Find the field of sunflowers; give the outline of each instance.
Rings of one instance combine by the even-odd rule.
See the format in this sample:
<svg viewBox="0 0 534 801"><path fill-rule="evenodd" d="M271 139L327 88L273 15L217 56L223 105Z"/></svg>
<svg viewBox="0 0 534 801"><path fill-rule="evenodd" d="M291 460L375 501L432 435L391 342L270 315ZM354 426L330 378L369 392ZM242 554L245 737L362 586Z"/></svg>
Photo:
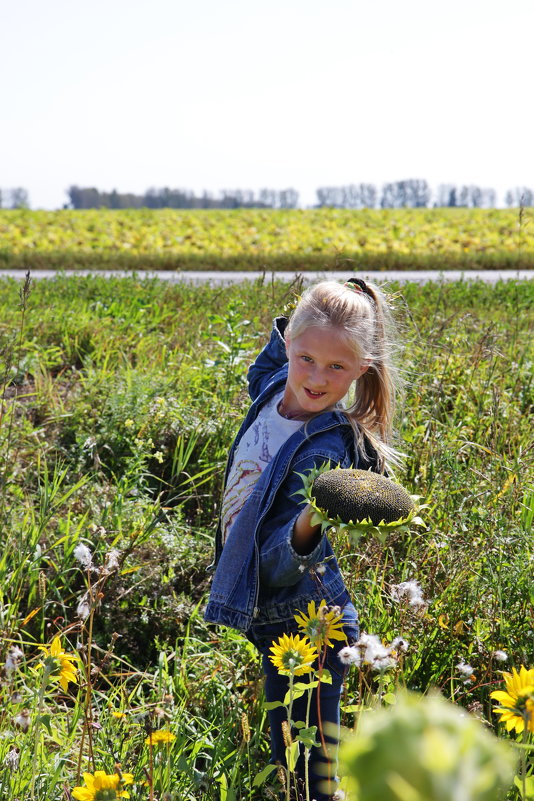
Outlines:
<svg viewBox="0 0 534 801"><path fill-rule="evenodd" d="M491 210L452 208L431 209L337 210L333 209L197 211L162 210L0 211L0 267L29 269L46 268L78 269L83 268L197 270L215 269L230 270L322 270L349 259L360 269L419 269L534 268L534 221L531 209Z"/></svg>

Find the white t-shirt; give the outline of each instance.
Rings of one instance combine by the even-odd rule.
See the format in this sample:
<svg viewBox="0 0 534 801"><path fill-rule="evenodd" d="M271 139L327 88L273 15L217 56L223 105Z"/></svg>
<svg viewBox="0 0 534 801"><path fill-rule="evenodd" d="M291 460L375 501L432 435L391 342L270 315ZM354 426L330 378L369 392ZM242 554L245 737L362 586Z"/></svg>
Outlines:
<svg viewBox="0 0 534 801"><path fill-rule="evenodd" d="M262 472L271 461L283 443L304 424L302 420L288 420L279 414L277 407L283 395L282 391L264 405L255 420L243 435L235 452L222 503L222 539L224 544L234 521L253 489Z"/></svg>

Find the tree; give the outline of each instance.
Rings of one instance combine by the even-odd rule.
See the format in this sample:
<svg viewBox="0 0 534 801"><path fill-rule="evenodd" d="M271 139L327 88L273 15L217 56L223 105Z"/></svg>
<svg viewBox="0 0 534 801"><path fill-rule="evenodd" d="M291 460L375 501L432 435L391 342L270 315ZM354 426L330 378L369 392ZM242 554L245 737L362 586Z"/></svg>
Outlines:
<svg viewBox="0 0 534 801"><path fill-rule="evenodd" d="M437 207L453 207L457 206L457 187L450 184L440 184L438 187L436 201L434 205Z"/></svg>
<svg viewBox="0 0 534 801"><path fill-rule="evenodd" d="M410 179L406 180L384 184L380 204L382 208L397 208L410 207L414 208L423 207L427 207L430 199L430 190L426 180Z"/></svg>
<svg viewBox="0 0 534 801"><path fill-rule="evenodd" d="M7 193L9 198L9 208L14 209L25 209L29 208L29 196L27 190L21 187L9 189Z"/></svg>
<svg viewBox="0 0 534 801"><path fill-rule="evenodd" d="M369 208L374 208L376 204L377 192L373 184L353 184L336 187L319 187L316 191L319 207L344 208L350 209Z"/></svg>
<svg viewBox="0 0 534 801"><path fill-rule="evenodd" d="M335 187L319 187L316 191L319 207L339 207L339 189Z"/></svg>
<svg viewBox="0 0 534 801"><path fill-rule="evenodd" d="M377 201L377 191L376 187L372 184L364 183L359 184L360 194L360 203L362 208L375 208Z"/></svg>
<svg viewBox="0 0 534 801"><path fill-rule="evenodd" d="M515 187L515 188L508 190L505 195L505 202L508 207L534 207L534 190L524 187Z"/></svg>
<svg viewBox="0 0 534 801"><path fill-rule="evenodd" d="M496 194L494 190L490 188L481 188L475 185L465 185L460 187L458 194L458 200L457 205L462 207L471 208L491 208L496 206Z"/></svg>
<svg viewBox="0 0 534 801"><path fill-rule="evenodd" d="M70 205L73 209L80 209L99 208L101 205L99 191L95 188L81 188L73 184L67 191Z"/></svg>
<svg viewBox="0 0 534 801"><path fill-rule="evenodd" d="M298 206L299 194L296 190L292 188L287 188L289 189L280 190L279 193L278 207L282 209L293 209Z"/></svg>

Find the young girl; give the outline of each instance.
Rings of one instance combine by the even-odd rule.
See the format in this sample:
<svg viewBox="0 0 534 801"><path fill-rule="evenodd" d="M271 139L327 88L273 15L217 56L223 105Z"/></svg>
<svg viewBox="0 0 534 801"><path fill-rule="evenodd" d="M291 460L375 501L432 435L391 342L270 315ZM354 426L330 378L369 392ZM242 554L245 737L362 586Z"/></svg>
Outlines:
<svg viewBox="0 0 534 801"><path fill-rule="evenodd" d="M290 318L276 317L270 340L248 371L248 387L253 402L229 453L220 523L216 538L216 567L205 619L242 630L261 652L266 676L265 693L268 701L283 700L289 680L277 671L269 658L269 649L282 634L298 633L295 613L306 610L309 602L325 600L328 605L342 610L345 641L328 650L326 666L332 673L333 683L320 685L320 720L339 724L339 702L346 669L337 657L340 647L358 639L357 613L349 597L327 536L311 523L311 511L301 503L302 474L330 460L330 465L382 471L395 452L389 447L396 381L387 334L389 320L384 296L377 287L353 277L343 284L326 280L305 291ZM331 798L336 786L331 778L326 789L324 775L335 772L321 748L313 747L309 764L311 797L319 801ZM278 708L269 712L272 760L285 764L285 747L281 726L286 710ZM293 720L305 720L305 696L293 707ZM315 699L312 700L310 725L318 725ZM304 777L302 756L296 770Z"/></svg>

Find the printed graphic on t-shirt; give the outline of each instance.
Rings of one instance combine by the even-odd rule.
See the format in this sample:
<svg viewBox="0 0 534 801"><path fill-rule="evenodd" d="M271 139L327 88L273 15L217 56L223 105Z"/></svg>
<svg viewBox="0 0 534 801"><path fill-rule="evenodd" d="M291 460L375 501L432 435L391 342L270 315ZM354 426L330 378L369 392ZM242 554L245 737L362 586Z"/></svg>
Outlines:
<svg viewBox="0 0 534 801"><path fill-rule="evenodd" d="M277 412L277 406L282 396L281 392L264 406L256 419L243 435L235 452L222 503L222 535L225 542L232 525L252 491L262 472L272 460L283 443L297 430L303 425L302 421L285 419Z"/></svg>

